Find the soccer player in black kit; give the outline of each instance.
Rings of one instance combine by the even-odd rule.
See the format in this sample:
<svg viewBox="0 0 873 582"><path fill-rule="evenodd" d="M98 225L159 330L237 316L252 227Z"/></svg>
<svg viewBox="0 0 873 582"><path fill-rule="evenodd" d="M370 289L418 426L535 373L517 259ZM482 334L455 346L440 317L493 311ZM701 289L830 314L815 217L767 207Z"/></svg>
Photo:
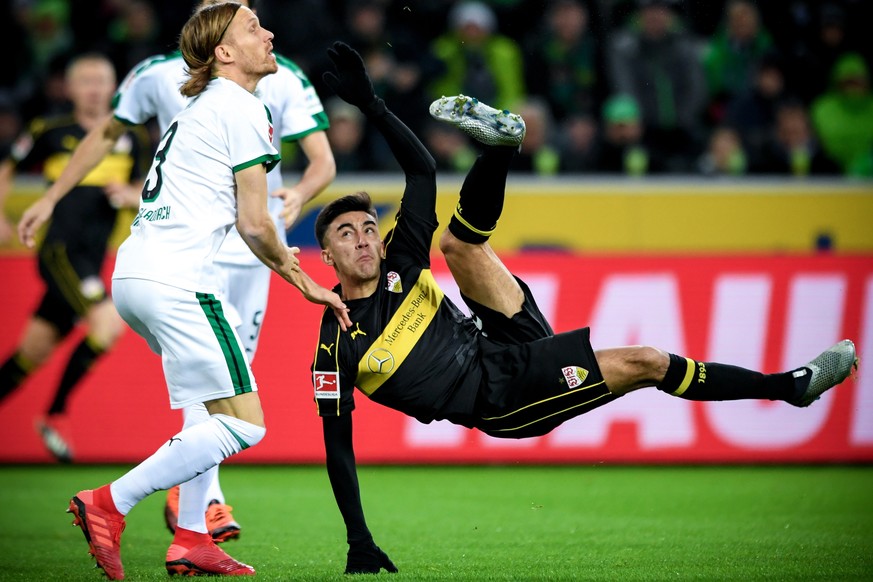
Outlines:
<svg viewBox="0 0 873 582"><path fill-rule="evenodd" d="M348 531L347 573L397 571L393 563L375 543L365 521L359 492L352 441L353 392L355 386L372 400L426 422L443 419L502 438L523 438L544 435L565 421L640 388L651 387L690 400L770 399L805 407L848 376L856 364L854 343L844 339L804 366L781 374L765 374L725 364L696 361L651 347L635 346L594 350L590 344L588 327L555 335L525 284L508 271L487 243L501 213L507 172L524 136L524 121L517 115L494 109L466 96L444 97L430 106L433 117L455 125L481 143L481 153L462 185L458 206L438 244L473 316L467 318L442 292L431 275L429 255L432 237L438 226L435 212L436 172L434 159L411 131L376 96L359 54L339 41L328 52L337 73L325 73L325 82L344 100L358 107L383 135L405 174L406 184L396 222L382 242L369 196L362 192L336 199L325 207L315 222L324 263L334 268L340 283L335 289L347 305L353 326L343 332L330 310L323 317L312 370L318 414L322 417L329 480Z"/></svg>
<svg viewBox="0 0 873 582"><path fill-rule="evenodd" d="M44 294L27 324L16 350L0 366L0 403L48 358L80 320L87 325L87 332L70 356L46 415L37 421L37 427L48 451L60 461L72 461L74 455L68 432L66 409L69 396L97 359L112 347L125 327L106 291L101 276L108 241L117 219L116 197L124 197L124 189L144 175L150 161L150 147L145 130L137 129L124 134L107 157L71 193L57 204L44 238L38 249L39 272L45 286ZM90 53L74 57L67 69L66 81L73 106L71 114L36 119L13 147L11 155L0 164L1 188L9 188L14 170L41 170L46 182L54 182L62 172L75 148L91 127L111 112L111 100L115 87L115 74L110 61L100 53Z"/></svg>

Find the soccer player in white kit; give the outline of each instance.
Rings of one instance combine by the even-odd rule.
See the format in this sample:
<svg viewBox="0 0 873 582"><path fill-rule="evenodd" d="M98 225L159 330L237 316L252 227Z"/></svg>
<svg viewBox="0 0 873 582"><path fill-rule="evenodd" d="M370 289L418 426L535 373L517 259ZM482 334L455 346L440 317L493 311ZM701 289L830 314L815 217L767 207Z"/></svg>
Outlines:
<svg viewBox="0 0 873 582"><path fill-rule="evenodd" d="M307 77L292 61L277 55L278 70L258 83L255 94L267 106L273 117L274 132L273 145L279 149L281 142L295 141L299 143L309 162L298 183L291 188L284 188L279 165L267 175L270 213L280 234L296 220L303 205L325 189L335 176L336 166L325 132L329 124L321 102ZM65 184L75 185L111 150L116 138L133 126L156 118L162 134L167 130L174 116L186 107L188 99L178 90L188 77L182 55L178 52L151 57L135 66L122 82L113 102L114 114L89 133L77 149L67 171L61 176L47 195L62 191ZM241 337L250 364L256 352L261 324L266 310L271 272L251 251L238 234L236 228L232 228L215 258L222 281L221 292L226 316ZM202 501L209 531L217 543L237 537L241 530L226 504L216 467L202 477L207 484ZM179 487L170 488L164 514L167 527L174 532L178 516ZM201 402L183 408L185 427L207 419L209 415ZM135 200L114 200L119 205L138 205L137 196ZM204 0L199 7L221 3L221 0ZM254 1L241 3L254 11Z"/></svg>
<svg viewBox="0 0 873 582"><path fill-rule="evenodd" d="M112 287L120 314L162 358L172 408L180 408L202 401L211 415L208 420L186 427L142 463L109 485L79 492L70 502L70 510L84 533L92 554L110 579L124 578L120 554L120 539L129 510L150 493L193 479L229 456L258 443L266 433L256 385L239 336L226 318L220 296L221 278L213 260L233 223L253 253L313 302L330 306L345 327L350 325L346 308L337 295L315 284L299 267L296 251L282 244L267 208L266 171L278 160L267 109L252 93L259 79L277 70L270 33L260 26L255 14L238 3L224 3L195 12L183 29L180 46L191 75L182 91L195 99L172 122L162 139L143 192L139 213L131 228L131 235L119 249ZM171 574L252 575L255 569L229 557L214 544L206 528L204 512L182 491L178 526L167 554L166 567ZM24 243L32 244L35 230L50 215L54 200L45 196L27 211L18 227Z"/></svg>
<svg viewBox="0 0 873 582"><path fill-rule="evenodd" d="M317 94L306 76L293 62L278 56L278 72L259 81L255 93L272 113L275 131L274 144L278 147L282 141L299 141L310 163L299 182L292 188L283 188L281 174L278 168L268 173L269 208L281 233L294 222L305 203L323 190L335 176L335 162L324 131L328 126L327 118ZM251 364L256 352L261 324L266 311L271 272L255 257L233 228L216 256L216 263L221 266L222 288L228 318L239 333ZM125 125L140 124L155 116L163 133L169 125L169 120L188 103L178 89L185 79L184 62L179 53L148 59L139 64L123 81L116 97L114 118L119 129ZM205 478L209 484L203 502L210 531L215 541L222 542L238 536L241 528L231 515L220 485L217 466ZM180 489L174 488L169 491L165 512L165 521L172 532L175 528ZM184 408L185 426L200 422L209 416L200 403ZM201 6L215 4L221 2L206 0Z"/></svg>

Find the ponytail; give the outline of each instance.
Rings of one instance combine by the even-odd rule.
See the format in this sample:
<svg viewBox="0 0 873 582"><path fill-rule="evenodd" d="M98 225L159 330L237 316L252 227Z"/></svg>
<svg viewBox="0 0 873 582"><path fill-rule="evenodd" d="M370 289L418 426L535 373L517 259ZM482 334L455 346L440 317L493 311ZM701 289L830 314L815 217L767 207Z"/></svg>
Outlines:
<svg viewBox="0 0 873 582"><path fill-rule="evenodd" d="M241 5L235 1L203 7L194 13L185 24L180 35L179 47L187 67L187 72L190 78L181 86L180 91L185 97L193 97L203 92L214 74L215 49L220 43L226 31Z"/></svg>

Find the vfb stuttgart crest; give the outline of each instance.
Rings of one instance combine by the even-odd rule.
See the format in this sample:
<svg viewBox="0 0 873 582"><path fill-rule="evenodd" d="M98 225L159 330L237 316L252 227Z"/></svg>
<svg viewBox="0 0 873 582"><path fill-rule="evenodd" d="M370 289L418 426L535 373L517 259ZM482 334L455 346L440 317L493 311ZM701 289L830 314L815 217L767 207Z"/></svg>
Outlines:
<svg viewBox="0 0 873 582"><path fill-rule="evenodd" d="M389 271L387 275L387 284L386 289L391 292L396 293L402 293L402 286L400 277L398 273L393 271Z"/></svg>
<svg viewBox="0 0 873 582"><path fill-rule="evenodd" d="M562 369L562 373L569 389L577 388L583 384L589 372L585 369L577 366L568 366L563 368Z"/></svg>
<svg viewBox="0 0 873 582"><path fill-rule="evenodd" d="M383 348L377 348L371 352L367 357L367 362L368 368L372 373L383 374L389 374L393 369L395 364L394 357L389 351Z"/></svg>

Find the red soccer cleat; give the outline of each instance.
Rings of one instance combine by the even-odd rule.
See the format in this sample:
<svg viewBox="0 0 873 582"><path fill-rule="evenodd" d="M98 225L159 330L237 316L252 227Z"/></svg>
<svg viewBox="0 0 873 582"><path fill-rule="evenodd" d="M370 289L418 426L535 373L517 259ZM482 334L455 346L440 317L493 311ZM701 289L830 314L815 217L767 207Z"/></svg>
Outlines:
<svg viewBox="0 0 873 582"><path fill-rule="evenodd" d="M206 539L190 548L174 543L169 547L166 558L166 569L170 575L182 575L186 576L205 575L248 576L256 573L254 568L232 558L207 537L203 534Z"/></svg>
<svg viewBox="0 0 873 582"><path fill-rule="evenodd" d="M216 500L212 500L207 507L206 516L206 526L212 538L215 543L222 543L231 539L235 539L240 536L241 530L239 524L233 518L231 514L232 507Z"/></svg>
<svg viewBox="0 0 873 582"><path fill-rule="evenodd" d="M85 490L79 492L71 499L68 512L73 513L75 517L73 524L79 526L82 530L89 547L89 552L96 560L97 566L104 570L110 580L124 580L124 573L120 553L120 539L125 526L125 519L116 511L108 511L94 504L94 490Z"/></svg>
<svg viewBox="0 0 873 582"><path fill-rule="evenodd" d="M215 543L222 543L229 540L239 538L241 531L240 525L233 518L231 513L232 507L212 499L205 514L207 528ZM179 485L168 490L164 511L165 524L171 533L175 533L178 521L179 503Z"/></svg>
<svg viewBox="0 0 873 582"><path fill-rule="evenodd" d="M177 485L167 490L167 496L164 509L165 524L171 533L175 533L178 520L180 487Z"/></svg>

